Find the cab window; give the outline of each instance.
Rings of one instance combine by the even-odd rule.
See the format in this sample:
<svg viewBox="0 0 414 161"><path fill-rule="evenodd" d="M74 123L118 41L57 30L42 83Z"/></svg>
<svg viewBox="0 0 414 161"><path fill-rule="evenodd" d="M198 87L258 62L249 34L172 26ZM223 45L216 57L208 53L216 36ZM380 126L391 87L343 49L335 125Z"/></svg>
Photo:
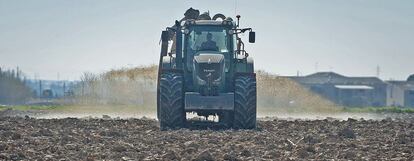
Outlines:
<svg viewBox="0 0 414 161"><path fill-rule="evenodd" d="M221 26L194 26L189 28L189 32L186 39L187 43L185 48L187 55L186 55L188 70L192 71L192 67L193 59L194 55L202 51L213 53L223 54L227 62L230 61L230 52L231 42L233 35L228 34L228 29Z"/></svg>

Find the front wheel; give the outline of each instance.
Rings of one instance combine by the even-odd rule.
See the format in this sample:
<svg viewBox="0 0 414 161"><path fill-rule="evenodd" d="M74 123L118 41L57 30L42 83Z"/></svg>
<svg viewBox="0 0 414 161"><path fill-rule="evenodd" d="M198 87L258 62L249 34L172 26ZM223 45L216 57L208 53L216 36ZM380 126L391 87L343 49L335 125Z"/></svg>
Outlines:
<svg viewBox="0 0 414 161"><path fill-rule="evenodd" d="M174 129L180 128L184 127L186 117L184 109L184 105L183 82L183 78L181 74L175 73L162 73L160 80L160 89L159 106L160 118L159 118L161 130Z"/></svg>
<svg viewBox="0 0 414 161"><path fill-rule="evenodd" d="M236 129L255 129L256 127L256 108L257 104L256 93L256 79L255 75L244 75L240 76L237 76L235 80L235 97L234 118L233 127Z"/></svg>

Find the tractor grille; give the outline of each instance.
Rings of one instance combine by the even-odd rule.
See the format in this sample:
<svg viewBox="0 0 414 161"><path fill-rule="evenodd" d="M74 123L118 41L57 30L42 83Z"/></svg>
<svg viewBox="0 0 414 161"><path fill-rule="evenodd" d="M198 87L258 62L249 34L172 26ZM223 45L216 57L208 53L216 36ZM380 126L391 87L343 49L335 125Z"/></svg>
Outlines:
<svg viewBox="0 0 414 161"><path fill-rule="evenodd" d="M214 81L218 79L222 76L224 68L224 56L220 54L201 54L199 55L194 57L194 58L197 74L200 78L206 81Z"/></svg>

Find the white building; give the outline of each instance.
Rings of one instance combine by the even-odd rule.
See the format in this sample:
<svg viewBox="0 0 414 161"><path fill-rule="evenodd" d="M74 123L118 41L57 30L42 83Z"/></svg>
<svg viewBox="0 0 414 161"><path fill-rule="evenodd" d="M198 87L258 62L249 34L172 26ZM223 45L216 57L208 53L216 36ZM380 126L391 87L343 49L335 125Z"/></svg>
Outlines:
<svg viewBox="0 0 414 161"><path fill-rule="evenodd" d="M414 107L414 75L412 75L406 80L408 81L387 81L387 106L411 107Z"/></svg>

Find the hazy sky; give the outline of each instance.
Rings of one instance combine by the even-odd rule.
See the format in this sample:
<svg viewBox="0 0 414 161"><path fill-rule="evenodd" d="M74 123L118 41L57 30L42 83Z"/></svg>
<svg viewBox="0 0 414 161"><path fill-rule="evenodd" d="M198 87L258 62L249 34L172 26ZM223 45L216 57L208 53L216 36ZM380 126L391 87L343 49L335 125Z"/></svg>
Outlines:
<svg viewBox="0 0 414 161"><path fill-rule="evenodd" d="M174 20L182 18L184 11L190 7L196 8L203 12L209 10L211 14L219 12L234 17L235 13L242 15L241 23L242 27L252 27L256 32L256 44L248 44L247 49L255 59L256 69L262 69L279 75L296 75L298 70L303 76L317 71L333 71L350 76L375 76L377 64L380 68L380 78L385 79L405 79L414 72L414 1L410 0L276 0L261 1L241 0L234 1L210 0L175 0L167 1L143 0L0 0L0 67L11 68L18 66L32 79L35 75L43 79L57 79L58 72L61 79L78 79L82 72L103 72L109 69L142 65L156 64L159 58L159 41L161 30L173 24Z"/></svg>

